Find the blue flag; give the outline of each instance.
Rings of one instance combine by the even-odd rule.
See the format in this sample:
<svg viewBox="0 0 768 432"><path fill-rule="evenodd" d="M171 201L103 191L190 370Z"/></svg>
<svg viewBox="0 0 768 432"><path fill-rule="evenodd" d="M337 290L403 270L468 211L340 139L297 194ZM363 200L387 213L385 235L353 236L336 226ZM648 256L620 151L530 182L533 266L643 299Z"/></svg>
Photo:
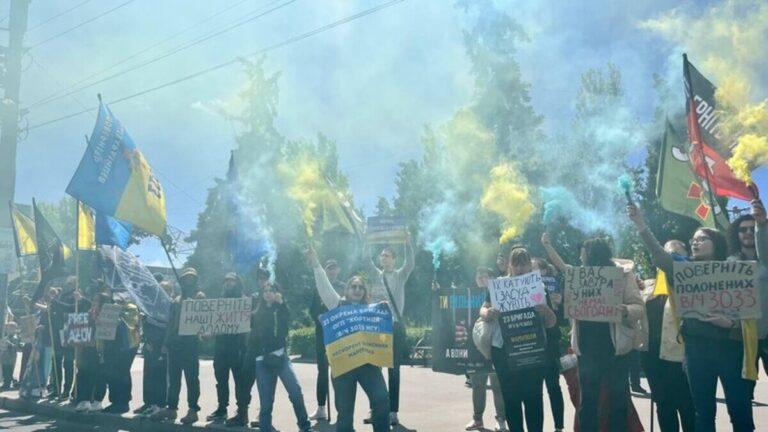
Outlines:
<svg viewBox="0 0 768 432"><path fill-rule="evenodd" d="M97 212L116 217L148 232L159 236L164 234L166 226L165 194L159 182L152 173L151 168L123 126L107 107L101 103L97 120L86 150L77 169L66 190L67 193L86 204Z"/></svg>
<svg viewBox="0 0 768 432"><path fill-rule="evenodd" d="M131 224L124 222L103 214L97 212L96 216L95 231L96 245L107 245L116 246L123 250L127 249L132 233L132 228Z"/></svg>

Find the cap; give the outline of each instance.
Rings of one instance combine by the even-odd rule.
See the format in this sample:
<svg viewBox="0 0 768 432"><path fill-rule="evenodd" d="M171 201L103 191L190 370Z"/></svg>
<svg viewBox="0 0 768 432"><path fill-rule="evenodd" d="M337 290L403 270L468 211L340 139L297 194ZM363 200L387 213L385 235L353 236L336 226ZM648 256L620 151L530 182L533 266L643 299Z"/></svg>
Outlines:
<svg viewBox="0 0 768 432"><path fill-rule="evenodd" d="M325 270L328 270L335 267L339 267L339 266L336 260L332 259L330 259L325 262L324 267Z"/></svg>
<svg viewBox="0 0 768 432"><path fill-rule="evenodd" d="M234 272L230 272L226 274L225 273L224 280L235 280L235 281L239 280L238 274Z"/></svg>
<svg viewBox="0 0 768 432"><path fill-rule="evenodd" d="M180 275L180 278L183 278L187 276L191 276L197 278L198 274L195 268L191 267L188 267L183 269Z"/></svg>

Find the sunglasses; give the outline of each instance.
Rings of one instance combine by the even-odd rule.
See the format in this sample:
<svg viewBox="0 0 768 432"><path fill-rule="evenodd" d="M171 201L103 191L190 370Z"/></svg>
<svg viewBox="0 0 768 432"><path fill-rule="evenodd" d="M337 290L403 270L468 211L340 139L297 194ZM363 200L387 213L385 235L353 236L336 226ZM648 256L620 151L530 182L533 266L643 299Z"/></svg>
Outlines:
<svg viewBox="0 0 768 432"><path fill-rule="evenodd" d="M364 290L365 288L365 286L361 284L351 284L350 286L349 284L349 289L355 290L356 289Z"/></svg>
<svg viewBox="0 0 768 432"><path fill-rule="evenodd" d="M753 233L755 232L755 228L753 227L739 227L738 230L739 233Z"/></svg>
<svg viewBox="0 0 768 432"><path fill-rule="evenodd" d="M695 237L690 239L689 242L690 244L699 243L703 243L706 241L711 241L711 238L710 238L706 236L703 236L699 237Z"/></svg>

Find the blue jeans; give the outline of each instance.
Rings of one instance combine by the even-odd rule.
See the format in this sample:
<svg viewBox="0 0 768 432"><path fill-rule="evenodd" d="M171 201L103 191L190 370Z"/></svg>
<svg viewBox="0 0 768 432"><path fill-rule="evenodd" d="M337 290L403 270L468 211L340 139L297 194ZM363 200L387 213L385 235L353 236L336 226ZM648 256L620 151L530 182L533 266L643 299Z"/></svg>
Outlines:
<svg viewBox="0 0 768 432"><path fill-rule="evenodd" d="M734 432L750 432L754 430L752 407L750 398L751 388L750 381L742 378L741 374L743 365L743 344L736 341L687 336L685 340L685 350L684 365L688 380L695 411L695 432L715 432L716 394L718 378L722 384L725 395L727 408Z"/></svg>
<svg viewBox="0 0 768 432"><path fill-rule="evenodd" d="M295 414L300 431L307 431L311 430L311 425L304 402L301 388L291 363L288 357L284 355L282 363L279 367L268 367L263 360L257 360L255 369L257 388L260 400L260 410L259 415L260 431L269 432L273 432L272 423L272 413L277 381L278 377L283 384L287 392Z"/></svg>
<svg viewBox="0 0 768 432"><path fill-rule="evenodd" d="M374 432L389 432L389 396L381 368L367 364L350 371L332 380L335 393L335 404L337 412L336 432L353 432L354 409L358 382L368 397L372 413L372 423Z"/></svg>

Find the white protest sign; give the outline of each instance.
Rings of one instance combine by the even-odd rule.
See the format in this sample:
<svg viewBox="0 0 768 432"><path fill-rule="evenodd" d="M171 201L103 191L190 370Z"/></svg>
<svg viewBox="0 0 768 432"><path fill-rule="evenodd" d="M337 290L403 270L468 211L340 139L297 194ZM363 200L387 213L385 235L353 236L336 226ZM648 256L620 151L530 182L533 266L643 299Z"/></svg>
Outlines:
<svg viewBox="0 0 768 432"><path fill-rule="evenodd" d="M498 278L490 280L489 288L492 306L502 312L507 312L537 306L535 305L545 304L546 300L545 286L539 271L539 270L519 276Z"/></svg>
<svg viewBox="0 0 768 432"><path fill-rule="evenodd" d="M675 262L674 266L672 299L678 315L684 318L704 318L710 315L719 315L734 319L761 319L761 304L760 291L757 286L756 281L758 270L758 263L754 261L702 261L700 262Z"/></svg>
<svg viewBox="0 0 768 432"><path fill-rule="evenodd" d="M569 267L566 272L565 279L565 308L567 316L572 319L587 321L604 322L617 322L622 320L620 305L623 304L624 279L623 268L614 266L606 267Z"/></svg>
<svg viewBox="0 0 768 432"><path fill-rule="evenodd" d="M179 335L199 335L208 336L212 335L250 333L250 322L252 303L251 297L239 297L236 298L200 299L183 301L181 305L181 313L179 325Z"/></svg>
<svg viewBox="0 0 768 432"><path fill-rule="evenodd" d="M96 320L95 333L95 338L99 340L114 340L116 336L116 331L119 319L123 308L119 305L113 304L104 304L101 308Z"/></svg>

